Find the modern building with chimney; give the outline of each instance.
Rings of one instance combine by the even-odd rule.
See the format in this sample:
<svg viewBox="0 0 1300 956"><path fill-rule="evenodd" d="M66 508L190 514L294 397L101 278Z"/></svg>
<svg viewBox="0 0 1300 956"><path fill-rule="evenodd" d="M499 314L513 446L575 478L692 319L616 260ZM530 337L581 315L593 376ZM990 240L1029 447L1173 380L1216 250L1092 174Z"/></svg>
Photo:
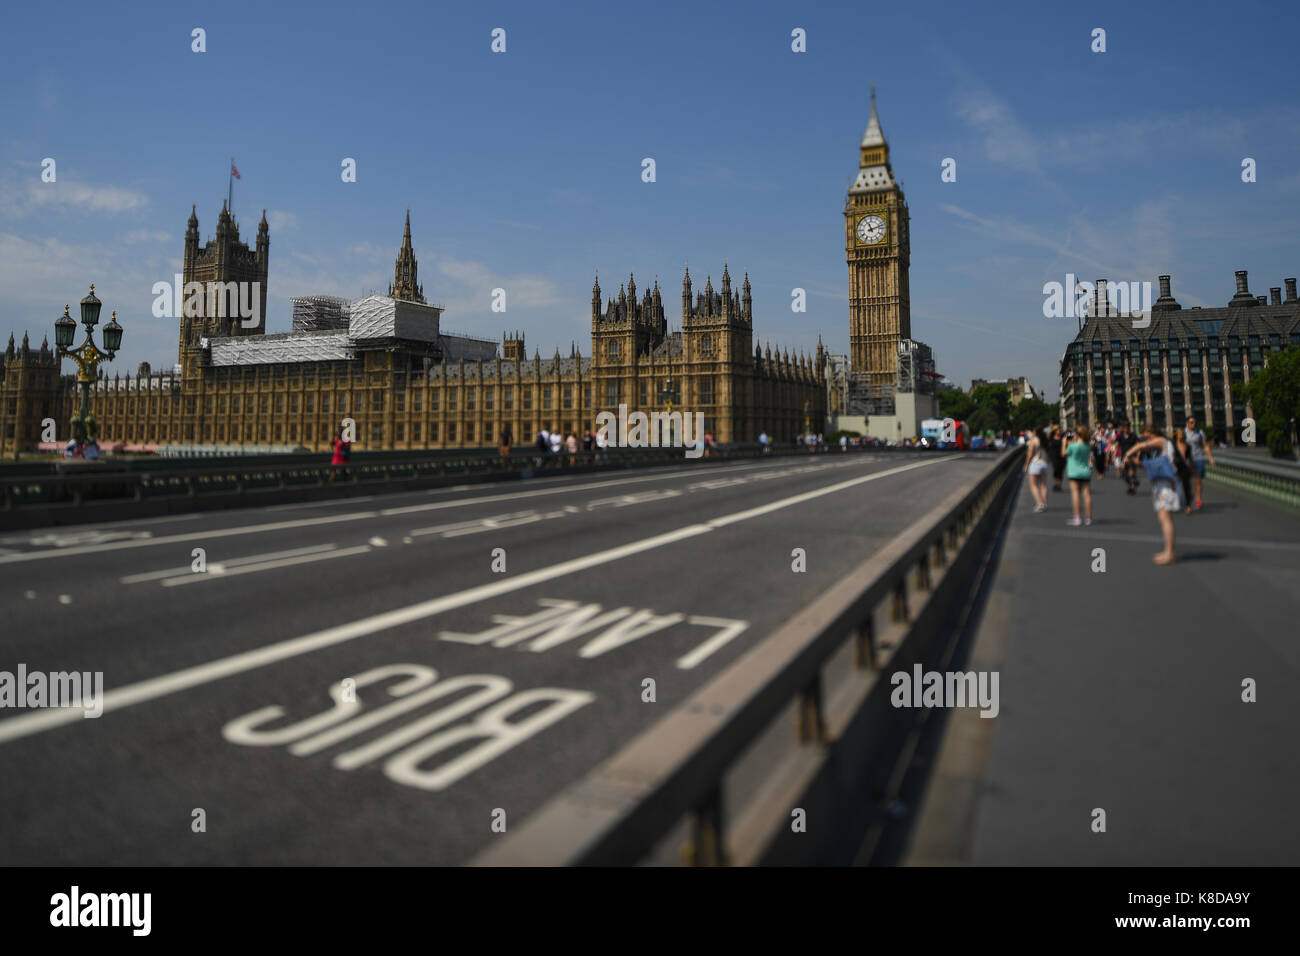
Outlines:
<svg viewBox="0 0 1300 956"><path fill-rule="evenodd" d="M1236 291L1224 307L1184 309L1172 295L1170 275L1158 276L1160 293L1148 314L1119 314L1106 292L1106 280L1098 279L1085 321L1060 363L1061 417L1066 426L1129 422L1138 428L1152 421L1164 429L1182 427L1190 416L1196 418L1201 429L1230 444L1240 444L1241 420L1254 415L1244 393L1244 385L1267 364L1271 354L1290 345L1300 345L1300 307L1295 278L1285 278L1283 287L1271 287L1267 296L1249 292L1247 271L1236 271Z"/></svg>

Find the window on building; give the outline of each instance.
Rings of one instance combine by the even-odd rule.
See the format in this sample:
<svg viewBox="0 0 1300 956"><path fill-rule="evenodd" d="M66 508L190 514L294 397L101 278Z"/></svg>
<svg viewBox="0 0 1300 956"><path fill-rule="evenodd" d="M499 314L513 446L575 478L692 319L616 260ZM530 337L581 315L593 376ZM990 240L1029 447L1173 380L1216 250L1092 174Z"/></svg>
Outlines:
<svg viewBox="0 0 1300 956"><path fill-rule="evenodd" d="M608 343L607 350L607 355L609 359L618 359L620 352L620 343L616 340L612 340Z"/></svg>
<svg viewBox="0 0 1300 956"><path fill-rule="evenodd" d="M226 413L227 409L227 397L223 395L219 398L218 407L220 413ZM131 403L132 405L132 411L134 411L135 399L133 398Z"/></svg>
<svg viewBox="0 0 1300 956"><path fill-rule="evenodd" d="M372 393L372 411L377 412L383 412L385 405L385 396L383 391L375 389Z"/></svg>
<svg viewBox="0 0 1300 956"><path fill-rule="evenodd" d="M563 409L568 410L572 409L572 386L564 386L562 394L562 405Z"/></svg>
<svg viewBox="0 0 1300 956"><path fill-rule="evenodd" d="M513 409L514 399L514 390L513 386L508 386L503 389L503 407L508 410Z"/></svg>
<svg viewBox="0 0 1300 956"><path fill-rule="evenodd" d="M423 403L423 390L418 388L412 393L412 407L414 412L421 412Z"/></svg>
<svg viewBox="0 0 1300 956"><path fill-rule="evenodd" d="M618 404L618 387L619 383L616 381L607 381L605 384L605 400L606 408L610 410L616 409Z"/></svg>
<svg viewBox="0 0 1300 956"><path fill-rule="evenodd" d="M473 441L475 436L475 423L469 421L465 426L465 441Z"/></svg>
<svg viewBox="0 0 1300 956"><path fill-rule="evenodd" d="M456 438L457 428L456 423L452 422L447 424L447 442L455 442Z"/></svg>
<svg viewBox="0 0 1300 956"><path fill-rule="evenodd" d="M458 389L454 388L447 389L447 410L456 410L457 406L458 393Z"/></svg>
<svg viewBox="0 0 1300 956"><path fill-rule="evenodd" d="M394 392L395 402L395 411L400 413L405 411L406 399L406 392L404 387Z"/></svg>
<svg viewBox="0 0 1300 956"><path fill-rule="evenodd" d="M282 424L277 422L274 427L274 440L278 442L283 440L283 428Z"/></svg>
<svg viewBox="0 0 1300 956"><path fill-rule="evenodd" d="M531 386L524 386L521 394L522 400L522 408L525 410L532 410L533 394L533 390Z"/></svg>
<svg viewBox="0 0 1300 956"><path fill-rule="evenodd" d="M698 386L699 390L699 400L702 405L712 405L714 402L714 377L711 375L707 375L700 378Z"/></svg>
<svg viewBox="0 0 1300 956"><path fill-rule="evenodd" d="M299 395L295 393L290 396L290 408L291 412L299 412Z"/></svg>
<svg viewBox="0 0 1300 956"><path fill-rule="evenodd" d="M591 386L587 385L584 390L584 408L589 409L592 407L592 391Z"/></svg>
<svg viewBox="0 0 1300 956"><path fill-rule="evenodd" d="M713 337L710 335L704 335L701 340L701 352L703 356L710 357L714 354L714 346Z"/></svg>
<svg viewBox="0 0 1300 956"><path fill-rule="evenodd" d="M377 447L383 444L383 427L382 423L372 423L371 428L371 443Z"/></svg>
<svg viewBox="0 0 1300 956"><path fill-rule="evenodd" d="M491 387L485 387L484 392L484 406L486 410L490 410L494 409L495 395L495 388Z"/></svg>
<svg viewBox="0 0 1300 956"><path fill-rule="evenodd" d="M296 423L291 423L289 427L289 439L296 442L298 435L298 427Z"/></svg>
<svg viewBox="0 0 1300 956"><path fill-rule="evenodd" d="M548 409L552 408L552 393L551 386L543 386L542 393L542 406L544 409Z"/></svg>
<svg viewBox="0 0 1300 956"><path fill-rule="evenodd" d="M404 440L404 423L399 421L395 423L395 440L400 442Z"/></svg>
<svg viewBox="0 0 1300 956"><path fill-rule="evenodd" d="M411 436L412 440L417 442L421 440L422 425L419 421L411 423Z"/></svg>
<svg viewBox="0 0 1300 956"><path fill-rule="evenodd" d="M432 443L438 441L439 437L439 426L437 422L430 422L429 439Z"/></svg>
<svg viewBox="0 0 1300 956"><path fill-rule="evenodd" d="M472 387L467 387L465 390L465 409L468 411L476 409L476 395L477 389Z"/></svg>

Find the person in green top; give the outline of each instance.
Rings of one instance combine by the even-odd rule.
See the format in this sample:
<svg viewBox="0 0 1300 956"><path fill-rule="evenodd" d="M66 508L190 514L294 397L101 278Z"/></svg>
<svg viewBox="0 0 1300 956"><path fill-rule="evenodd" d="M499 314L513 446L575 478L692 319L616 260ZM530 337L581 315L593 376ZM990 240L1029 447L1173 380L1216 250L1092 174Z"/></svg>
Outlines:
<svg viewBox="0 0 1300 956"><path fill-rule="evenodd" d="M1083 524L1090 525L1092 520L1092 499L1090 485L1090 480L1092 473L1092 450L1087 427L1081 425L1076 428L1075 440L1066 447L1067 476L1070 482L1074 516L1067 523L1074 527ZM1080 499L1082 495L1087 517L1081 520L1080 513Z"/></svg>

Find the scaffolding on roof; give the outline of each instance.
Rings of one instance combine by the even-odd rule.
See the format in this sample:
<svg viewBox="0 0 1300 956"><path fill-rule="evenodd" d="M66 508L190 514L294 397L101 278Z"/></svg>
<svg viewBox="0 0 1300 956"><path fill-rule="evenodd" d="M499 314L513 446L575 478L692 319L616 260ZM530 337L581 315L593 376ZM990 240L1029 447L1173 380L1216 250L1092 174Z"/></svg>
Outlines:
<svg viewBox="0 0 1300 956"><path fill-rule="evenodd" d="M290 297L293 308L292 331L299 332L347 330L349 321L350 300L341 297L322 295Z"/></svg>

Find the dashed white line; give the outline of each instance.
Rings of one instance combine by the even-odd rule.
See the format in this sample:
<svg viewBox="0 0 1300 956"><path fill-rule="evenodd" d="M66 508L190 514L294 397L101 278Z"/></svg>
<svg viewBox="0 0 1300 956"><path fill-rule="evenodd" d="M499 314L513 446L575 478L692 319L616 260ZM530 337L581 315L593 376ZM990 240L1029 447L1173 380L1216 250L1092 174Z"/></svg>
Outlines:
<svg viewBox="0 0 1300 956"><path fill-rule="evenodd" d="M732 515L728 515L501 580L195 666L105 692L103 696L103 713L195 688L228 677L506 594L704 534L743 520L897 474L954 460L956 456L944 456L853 478ZM44 710L0 721L0 744L82 720L80 708Z"/></svg>

